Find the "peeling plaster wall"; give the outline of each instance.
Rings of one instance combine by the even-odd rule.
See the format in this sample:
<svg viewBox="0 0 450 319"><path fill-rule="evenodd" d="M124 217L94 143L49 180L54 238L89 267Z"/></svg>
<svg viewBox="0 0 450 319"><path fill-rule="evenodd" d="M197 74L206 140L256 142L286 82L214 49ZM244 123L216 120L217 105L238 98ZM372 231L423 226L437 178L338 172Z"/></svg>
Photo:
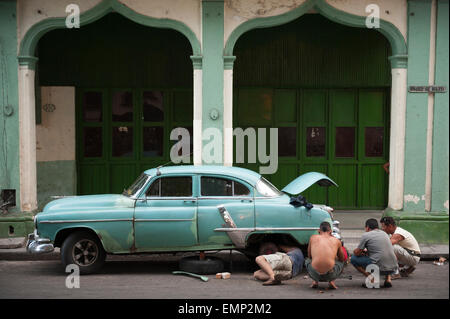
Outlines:
<svg viewBox="0 0 450 319"><path fill-rule="evenodd" d="M36 154L38 162L43 162L63 160L68 160L75 161L75 87L41 87L41 95L42 103L41 108L42 120L41 124L36 125L37 150ZM55 109L49 112L42 108L46 105L54 105Z"/></svg>
<svg viewBox="0 0 450 319"><path fill-rule="evenodd" d="M225 9L224 14L225 20L224 45L225 45L231 33L241 24L251 19L265 17L276 16L290 11L304 4L308 0L225 0ZM340 10L352 14L362 16L367 16L365 9L368 4L377 4L380 8L380 18L389 22L396 26L405 38L406 42L407 34L407 0L327 0L327 3Z"/></svg>
<svg viewBox="0 0 450 319"><path fill-rule="evenodd" d="M19 45L28 30L35 24L48 18L57 17L66 17L68 14L64 11L69 4L78 4L80 8L80 14L92 8L102 1L100 0L60 0L56 1L52 0L17 0L17 31L18 43Z"/></svg>
<svg viewBox="0 0 450 319"><path fill-rule="evenodd" d="M187 25L195 34L201 42L201 14L200 12L201 0L119 0L125 5L138 13L155 18L165 18L179 21ZM65 12L66 5L75 4L79 5L81 13L91 9L101 2L100 0L18 0L17 10L18 16L18 22L17 35L20 43L28 30L35 24L45 19L52 17L65 17L69 14Z"/></svg>
<svg viewBox="0 0 450 319"><path fill-rule="evenodd" d="M75 147L75 87L41 87L41 105L42 123L36 126L36 145L37 193L38 209L41 211L45 204L52 200L51 196L60 195L76 195L76 170ZM54 110L48 107L44 108L45 105L54 105Z"/></svg>
<svg viewBox="0 0 450 319"><path fill-rule="evenodd" d="M404 37L406 42L407 36L407 0L327 0L327 3L340 10L353 14L361 16L366 16L370 13L366 13L365 8L371 4L375 4L379 6L380 10L380 18L387 21L391 23L398 28Z"/></svg>
<svg viewBox="0 0 450 319"><path fill-rule="evenodd" d="M294 9L306 2L306 0L229 0L224 0L224 47L230 35L238 26L247 21L254 18L268 17L282 14Z"/></svg>

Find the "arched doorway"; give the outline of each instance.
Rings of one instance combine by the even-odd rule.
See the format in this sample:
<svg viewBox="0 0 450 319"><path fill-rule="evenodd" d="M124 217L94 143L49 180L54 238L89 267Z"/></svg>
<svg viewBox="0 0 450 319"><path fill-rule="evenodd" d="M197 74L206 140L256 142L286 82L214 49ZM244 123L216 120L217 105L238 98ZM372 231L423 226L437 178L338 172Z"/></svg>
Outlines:
<svg viewBox="0 0 450 319"><path fill-rule="evenodd" d="M391 70L388 58L392 54L389 42L382 34L374 30L353 28L333 22L318 14L306 14L291 22L275 27L246 31L236 42L233 53L237 57L234 66L234 127L278 127L279 151L278 172L267 177L277 186L282 187L301 173L312 171L324 172L340 185L339 189L312 187L305 194L309 201L328 204L339 209L384 209L388 204L388 176L382 167L389 159L389 146Z"/></svg>
<svg viewBox="0 0 450 319"><path fill-rule="evenodd" d="M110 13L102 18L76 31L64 29L50 31L41 38L37 47L39 61L37 65L37 76L40 86L74 86L76 94L76 140L77 194L119 193L133 181L143 170L170 162L170 149L174 142L170 140L170 131L176 127L186 127L192 133L192 115L193 111L191 45L184 35L174 30L154 28L140 25L116 13Z"/></svg>
<svg viewBox="0 0 450 319"><path fill-rule="evenodd" d="M37 196L36 153L35 95L35 68L38 60L36 50L39 40L47 33L53 30L66 28L66 17L52 17L40 21L29 28L20 42L18 59L19 63L18 81L19 85L19 108L20 146L20 206L22 211L35 211L38 205ZM184 23L171 19L162 19L144 15L134 11L124 4L116 0L105 0L90 9L80 14L80 24L81 28L100 19L109 13L116 12L139 24L144 26L177 30L187 38L191 47L194 67L198 69L201 64L201 54L200 43L195 33ZM194 83L195 88L199 91L198 84Z"/></svg>

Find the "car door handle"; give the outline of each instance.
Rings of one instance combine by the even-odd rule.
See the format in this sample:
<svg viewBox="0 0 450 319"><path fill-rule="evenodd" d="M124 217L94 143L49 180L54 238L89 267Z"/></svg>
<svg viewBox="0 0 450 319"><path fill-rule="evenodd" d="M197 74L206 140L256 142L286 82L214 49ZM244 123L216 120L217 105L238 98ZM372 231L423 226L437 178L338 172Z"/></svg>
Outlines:
<svg viewBox="0 0 450 319"><path fill-rule="evenodd" d="M241 202L249 202L250 203L254 201L251 199L241 199Z"/></svg>
<svg viewBox="0 0 450 319"><path fill-rule="evenodd" d="M194 199L192 200L185 200L182 202L187 203L194 203L197 201Z"/></svg>

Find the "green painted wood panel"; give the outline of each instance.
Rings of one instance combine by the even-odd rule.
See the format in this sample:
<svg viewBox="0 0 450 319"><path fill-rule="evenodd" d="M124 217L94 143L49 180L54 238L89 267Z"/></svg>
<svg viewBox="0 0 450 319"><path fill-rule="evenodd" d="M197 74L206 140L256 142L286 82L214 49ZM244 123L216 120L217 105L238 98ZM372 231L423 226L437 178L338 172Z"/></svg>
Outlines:
<svg viewBox="0 0 450 319"><path fill-rule="evenodd" d="M363 89L297 89L243 88L234 90L236 95L235 112L243 108L248 109L248 116L236 116L234 126L245 128L255 123L251 110L255 113L263 107L264 95L269 100L273 100L272 106L266 114L266 122L258 121L262 127L279 127L279 133L286 128L293 128L298 151L292 156L279 156L278 171L273 174L264 176L280 189L299 175L311 171L321 172L329 176L338 183L339 188L326 188L313 186L302 194L312 203L325 203L337 209L384 209L387 204L387 187L388 177L383 168L388 158L388 126L389 113L388 102L389 98L388 89L381 88ZM354 135L352 143L353 147L353 157L336 157L336 132L340 127L352 128ZM308 134L317 137L319 133L323 135L323 154L319 156L308 154ZM261 165L258 160L256 164L248 164L248 143L246 138L245 145L245 163L237 165L258 171ZM277 114L277 107L289 110L287 114L296 115L296 123L288 122ZM367 131L377 133L377 139L368 139ZM288 140L282 139L279 143L279 150L286 144ZM271 92L276 97L280 91L283 98L272 98ZM366 143L373 148L367 147L372 153L366 155ZM294 107L296 112L291 111Z"/></svg>
<svg viewBox="0 0 450 319"><path fill-rule="evenodd" d="M177 127L184 127L188 129L192 126L193 101L192 90L171 89L109 89L87 88L76 90L77 142L77 165L78 181L77 188L79 194L120 193L133 182L142 171L164 164L170 164L170 149L175 142L170 140L171 129ZM102 122L91 122L86 120L83 115L83 96L90 92L98 92L102 98ZM133 116L125 120L114 120L113 115L112 96L117 92L131 92ZM89 142L84 142L90 135L85 136L83 131L87 129L99 129L102 133L101 139L102 143L101 156L93 157L86 156L86 149L85 145L89 146ZM130 140L124 142L131 147L131 152L119 153L123 156L115 156L115 147L123 141L114 138L114 130L122 129L127 128ZM155 113L146 113L144 109L144 103L155 103L164 110L162 121ZM161 154L154 148L146 149L146 144L154 145L156 140L160 146ZM153 100L148 96L144 98L145 93L154 92ZM180 117L175 116L175 112L180 112L184 115ZM158 121L149 121L153 115ZM149 134L144 134L145 129L150 129ZM151 129L158 129L159 133ZM157 100L162 97L162 101ZM94 146L93 151L97 151Z"/></svg>
<svg viewBox="0 0 450 319"><path fill-rule="evenodd" d="M391 83L390 65L388 59L390 55L390 47L388 41L378 32L372 29L360 28L353 28L335 23L317 14L307 14L289 23L275 27L251 30L243 34L236 43L234 51L236 58L234 66L234 82L237 87L249 86L288 87L333 88L360 87L388 87Z"/></svg>
<svg viewBox="0 0 450 319"><path fill-rule="evenodd" d="M383 207L387 201L387 187L379 187L387 184L387 175L384 170L383 167L378 164L374 164L372 165L361 165L361 175L359 179L361 186L361 193L359 197L361 207Z"/></svg>
<svg viewBox="0 0 450 319"><path fill-rule="evenodd" d="M109 172L110 176L110 192L114 194L122 193L125 188L133 183L141 172L137 172L135 163L123 163L117 164L113 163L115 164L110 164L110 168Z"/></svg>
<svg viewBox="0 0 450 319"><path fill-rule="evenodd" d="M296 105L296 90L281 89L279 90L275 90L273 100L274 106L274 115L276 123L285 123L287 124L296 123L297 116L296 115L297 110Z"/></svg>
<svg viewBox="0 0 450 319"><path fill-rule="evenodd" d="M270 180L272 184L276 185L280 185L280 189L285 186L293 180L292 176L298 176L302 173L300 173L299 165L297 164L284 164L279 167L279 168L276 173L275 173L270 176Z"/></svg>
<svg viewBox="0 0 450 319"><path fill-rule="evenodd" d="M332 186L329 190L329 203L332 207L342 209L352 209L358 207L357 196L358 195L357 190L357 164L335 164L331 166L329 176L340 186L337 188Z"/></svg>
<svg viewBox="0 0 450 319"><path fill-rule="evenodd" d="M159 87L170 88L177 87L192 88L193 83L191 54L192 50L188 40L179 32L172 30L147 27L133 22L117 13L111 13L98 20L79 29L60 29L49 32L42 37L38 44L38 56L39 78L42 86L50 86L103 87L123 87L130 88Z"/></svg>
<svg viewBox="0 0 450 319"><path fill-rule="evenodd" d="M180 33L174 30L146 27L133 22L116 13L111 13L97 21L78 29L64 29L51 31L43 36L38 45L38 65L40 85L75 86L77 91L77 147L77 154L78 194L119 193L133 181L142 170L170 162L170 148L174 143L169 140L171 128L179 126L192 127L193 85L191 54L192 50L188 40ZM100 122L85 121L82 117L83 93L90 91L102 93L102 118ZM133 118L112 119L113 93L128 90L132 95ZM146 115L143 105L146 100L152 100L152 96L144 98L143 92L156 91L161 92L163 101L164 117L155 121L144 120L143 117L154 116L155 109ZM102 143L98 150L100 156L92 157L85 157L84 130L90 130L88 135L92 137L95 130L100 130ZM129 152L123 157L115 156L118 144L129 142L124 141L119 130L128 129L131 142ZM152 148L153 139L158 139L161 134L163 138L161 152Z"/></svg>
<svg viewBox="0 0 450 319"><path fill-rule="evenodd" d="M328 203L328 190L326 187L322 187L318 185L313 185L304 192L303 195L309 202L319 204ZM305 164L302 168L302 173L312 172L319 172L328 175L328 165L324 164Z"/></svg>
<svg viewBox="0 0 450 319"><path fill-rule="evenodd" d="M98 194L110 193L110 189L108 181L108 172L106 164L98 164L88 163L84 164L79 163L78 166L78 179L77 186L79 195Z"/></svg>

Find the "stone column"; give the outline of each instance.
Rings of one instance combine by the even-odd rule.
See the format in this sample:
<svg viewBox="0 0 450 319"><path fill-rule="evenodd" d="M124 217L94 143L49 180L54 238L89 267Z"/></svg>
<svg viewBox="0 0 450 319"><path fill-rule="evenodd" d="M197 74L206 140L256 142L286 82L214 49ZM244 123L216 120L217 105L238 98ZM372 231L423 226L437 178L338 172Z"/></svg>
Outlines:
<svg viewBox="0 0 450 319"><path fill-rule="evenodd" d="M224 87L223 89L224 103L223 122L224 134L223 138L224 142L224 166L233 166L233 63L236 58L235 56L225 56L224 59Z"/></svg>
<svg viewBox="0 0 450 319"><path fill-rule="evenodd" d="M403 206L404 176L405 142L406 105L407 85L407 68L392 68L391 107L390 150L390 156L389 160L390 164L389 171L390 171L389 180L389 192L388 207L389 207L395 210L402 210ZM397 66L399 65L395 65L392 58L393 65Z"/></svg>
<svg viewBox="0 0 450 319"><path fill-rule="evenodd" d="M31 212L37 209L37 189L36 166L36 135L35 112L35 71L30 64L25 64L20 63L19 70L19 133L20 155L20 210L26 212Z"/></svg>
<svg viewBox="0 0 450 319"><path fill-rule="evenodd" d="M194 165L202 165L202 56L191 56L193 63L193 109L193 138L193 150L191 150L193 153L193 159Z"/></svg>

